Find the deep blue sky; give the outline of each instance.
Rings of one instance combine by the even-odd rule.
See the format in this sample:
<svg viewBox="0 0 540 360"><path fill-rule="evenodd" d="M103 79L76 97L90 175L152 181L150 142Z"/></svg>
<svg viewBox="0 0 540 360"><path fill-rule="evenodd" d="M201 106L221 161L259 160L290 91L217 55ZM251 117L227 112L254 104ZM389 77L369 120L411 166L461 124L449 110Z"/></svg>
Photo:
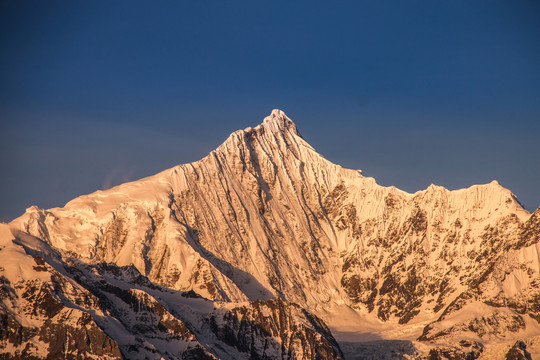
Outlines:
<svg viewBox="0 0 540 360"><path fill-rule="evenodd" d="M46 208L61 205L79 195L149 175L181 163L198 160L220 144L234 130L256 125L274 108L281 108L293 119L306 140L328 159L343 166L361 169L380 183L413 192L434 183L453 189L496 180L513 191L529 211L540 206L540 7L538 0L478 1L355 1L339 2L195 1L125 2L93 1L0 1L0 118L0 220L11 220L33 204Z"/></svg>

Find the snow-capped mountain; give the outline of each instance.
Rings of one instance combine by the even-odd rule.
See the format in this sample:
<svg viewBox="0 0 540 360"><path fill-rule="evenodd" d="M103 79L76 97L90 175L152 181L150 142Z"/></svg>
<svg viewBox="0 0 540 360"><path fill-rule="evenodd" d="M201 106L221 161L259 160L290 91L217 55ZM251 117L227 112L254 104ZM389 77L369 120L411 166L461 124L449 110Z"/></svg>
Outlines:
<svg viewBox="0 0 540 360"><path fill-rule="evenodd" d="M412 345L399 352L408 358L461 356L494 358L495 354L540 352L540 209L532 214L523 209L512 193L495 182L454 191L436 186L411 194L392 187L383 187L357 170L344 169L320 156L301 136L293 122L280 110L275 110L260 125L233 133L223 144L200 161L174 167L153 176L74 199L64 207L46 210L30 207L25 214L2 227L0 315L0 352L26 354L39 358L56 351L75 349L85 356L139 358L337 358L344 357L332 334L342 343L345 354L361 357L377 348L376 340L398 340ZM390 346L379 346L377 358ZM71 337L50 334L82 333Z"/></svg>

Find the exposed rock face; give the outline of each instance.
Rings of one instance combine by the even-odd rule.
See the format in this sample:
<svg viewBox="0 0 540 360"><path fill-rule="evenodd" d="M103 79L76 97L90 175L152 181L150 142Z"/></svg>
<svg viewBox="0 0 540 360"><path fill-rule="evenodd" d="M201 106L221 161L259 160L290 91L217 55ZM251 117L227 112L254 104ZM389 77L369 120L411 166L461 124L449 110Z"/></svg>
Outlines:
<svg viewBox="0 0 540 360"><path fill-rule="evenodd" d="M459 346L453 347L440 347L431 349L427 358L429 360L473 360L478 359L481 355L483 351L483 346L477 342L473 342L462 340L459 344Z"/></svg>
<svg viewBox="0 0 540 360"><path fill-rule="evenodd" d="M517 341L512 347L506 354L506 360L532 360L532 359L530 355L526 349L526 344L522 341Z"/></svg>
<svg viewBox="0 0 540 360"><path fill-rule="evenodd" d="M233 308L219 319L212 315L208 321L210 329L219 339L243 352L249 353L252 359L276 358L331 359L341 359L343 356L339 347L326 325L321 320L294 304L288 304L278 299L266 301L256 301L243 306Z"/></svg>
<svg viewBox="0 0 540 360"><path fill-rule="evenodd" d="M68 266L62 275L74 279L102 310L110 311L128 333L139 332L148 338L165 316L176 330L164 330L157 336L167 342L172 337L185 344L186 349L204 348L214 356L220 356L218 350L207 349L196 341L197 334L186 322L181 323L196 336L191 339L175 321L180 318L150 292L131 289L130 280L122 280L126 287L114 285L119 276L126 276L126 266L146 283L145 288L159 287L184 292L191 291L213 301L234 303L252 301L249 317L257 316L257 300L285 299L332 322L326 311L344 306L387 323L394 322L404 329L425 329L415 334L423 341L454 342L471 336L478 340L500 337L511 339L537 330L540 319L540 209L531 215L522 208L512 193L495 182L454 191L433 185L412 195L392 187L382 187L359 171L344 169L324 159L301 136L293 122L282 111L276 110L260 126L234 132L224 143L202 160L172 168L154 176L74 199L63 208L44 210L33 207L9 225L20 243L30 234L46 243ZM312 339L326 340L325 328L308 321L314 334L304 331L301 338L279 338L280 354L292 354L298 343L308 344ZM240 353L264 350L262 343L250 343L238 333L232 338L245 345L233 348ZM330 343L302 354L306 359L319 352L327 357L340 356L338 348ZM126 304L132 309L144 304L144 316L122 311ZM26 300L30 304L39 304L42 299L30 291ZM246 325L251 331L265 335L263 328ZM109 295L123 300L121 305L109 300ZM148 327L136 328L143 317ZM42 271L48 264L33 264ZM104 279L88 278L87 272ZM120 349L130 348L119 342Z"/></svg>
<svg viewBox="0 0 540 360"><path fill-rule="evenodd" d="M103 331L86 309L99 312L98 300L75 286L67 279L55 270L40 256L33 257L25 253L22 247L14 244L9 237L6 225L1 225L0 262L4 265L0 291L0 357L8 359L75 359L86 358L123 359L118 343Z"/></svg>
<svg viewBox="0 0 540 360"><path fill-rule="evenodd" d="M231 303L215 303L192 292L179 292L154 284L132 266L121 267L110 263L82 263L78 259L63 256L40 240L26 235L21 242L7 236L7 225L0 225L3 235L0 261L10 266L3 269L7 276L2 277L0 317L0 358L4 359L162 359L275 359L279 358L312 359L342 359L341 351L324 322L298 306L280 300L247 302L230 307Z"/></svg>

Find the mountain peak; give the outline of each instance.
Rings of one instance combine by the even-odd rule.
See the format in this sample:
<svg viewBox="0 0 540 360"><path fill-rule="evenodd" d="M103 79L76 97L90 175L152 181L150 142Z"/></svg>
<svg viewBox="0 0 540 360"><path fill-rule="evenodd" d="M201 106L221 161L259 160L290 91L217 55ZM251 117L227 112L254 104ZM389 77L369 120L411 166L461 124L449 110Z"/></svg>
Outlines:
<svg viewBox="0 0 540 360"><path fill-rule="evenodd" d="M295 124L293 122L283 111L278 109L274 109L269 116L265 117L263 121L262 126L267 129L274 131L283 132L287 130L292 130L296 135L300 135L297 129Z"/></svg>
<svg viewBox="0 0 540 360"><path fill-rule="evenodd" d="M282 111L278 109L274 109L269 116L265 117L262 123L254 127L248 127L242 130L238 130L232 133L223 144L222 144L215 150L227 152L238 150L238 144L248 141L252 141L252 137L254 136L261 140L274 143L280 139L289 146L298 146L297 142L292 139L296 136L303 139L292 120ZM306 143L305 145L310 148L312 148Z"/></svg>
<svg viewBox="0 0 540 360"><path fill-rule="evenodd" d="M264 118L264 123L270 122L282 119L282 120L287 119L290 121L291 121L282 110L278 109L273 109L270 115Z"/></svg>
<svg viewBox="0 0 540 360"><path fill-rule="evenodd" d="M331 337L324 320L343 337L361 343L367 331L381 339L418 339L419 351L437 346L484 349L488 357L506 346L504 342L526 337L533 341L540 336L540 311L530 304L537 304L540 293L540 209L532 215L523 210L513 195L496 182L453 191L435 185L411 195L394 187L383 187L355 170L345 169L326 160L299 136L293 122L280 110L273 110L260 125L233 132L224 143L200 161L176 166L159 174L71 200L65 207L46 210L30 207L25 214L7 225L0 224L0 306L1 312L0 337L0 359L6 351L21 352L37 343L35 354L56 358L57 349L105 349L131 359L205 357L228 359L263 356L272 359L287 357L337 359L327 342L322 345L325 356L315 352L314 348ZM53 336L56 332L82 334L72 348L70 340ZM298 356L286 349L296 349L299 340L312 353ZM266 336L264 329L275 325L281 331ZM21 341L16 335L22 332L30 335Z"/></svg>

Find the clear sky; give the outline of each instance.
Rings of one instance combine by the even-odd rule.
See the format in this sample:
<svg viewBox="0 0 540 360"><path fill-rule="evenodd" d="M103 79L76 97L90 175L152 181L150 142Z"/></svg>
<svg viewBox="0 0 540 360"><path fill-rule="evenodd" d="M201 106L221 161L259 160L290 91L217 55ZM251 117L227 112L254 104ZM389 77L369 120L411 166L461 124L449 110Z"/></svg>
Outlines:
<svg viewBox="0 0 540 360"><path fill-rule="evenodd" d="M496 180L514 192L529 211L540 206L540 6L537 0L479 1L199 1L0 1L0 119L0 220L11 220L33 204L46 208L63 205L76 196L149 175L181 163L198 160L220 144L232 131L257 124L275 108L283 109L294 121L306 140L328 159L345 167L360 169L383 185L394 185L412 193L433 183L453 189Z"/></svg>

